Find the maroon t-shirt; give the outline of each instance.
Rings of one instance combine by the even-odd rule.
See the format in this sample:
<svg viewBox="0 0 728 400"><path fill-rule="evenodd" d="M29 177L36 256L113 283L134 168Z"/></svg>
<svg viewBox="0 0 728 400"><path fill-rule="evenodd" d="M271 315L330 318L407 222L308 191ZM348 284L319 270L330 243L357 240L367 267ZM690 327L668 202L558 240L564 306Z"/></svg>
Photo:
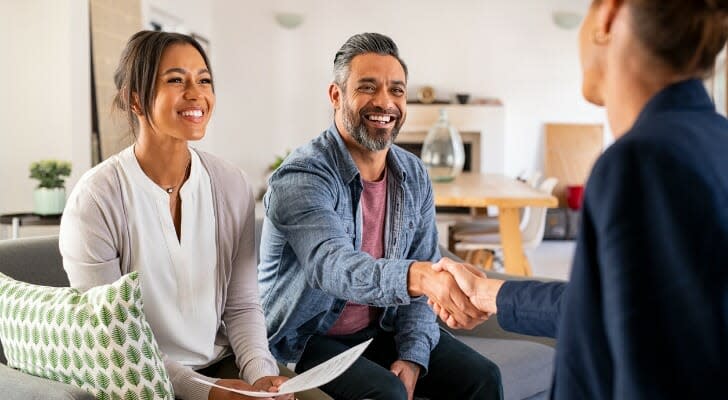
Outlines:
<svg viewBox="0 0 728 400"><path fill-rule="evenodd" d="M361 199L361 206L363 225L361 250L367 253L375 259L382 258L384 254L384 234L386 214L387 192L387 176L386 171L383 179L376 182L362 180L363 188ZM378 318L381 310L377 307L348 302L339 318L327 333L329 335L345 335L352 334L368 326Z"/></svg>

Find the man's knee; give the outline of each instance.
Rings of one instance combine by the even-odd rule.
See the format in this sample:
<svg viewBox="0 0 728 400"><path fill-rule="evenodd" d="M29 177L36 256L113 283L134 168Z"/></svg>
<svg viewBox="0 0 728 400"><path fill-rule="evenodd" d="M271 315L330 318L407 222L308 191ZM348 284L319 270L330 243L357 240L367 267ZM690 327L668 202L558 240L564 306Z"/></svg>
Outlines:
<svg viewBox="0 0 728 400"><path fill-rule="evenodd" d="M477 374L470 374L467 384L470 388L469 392L473 394L472 399L503 399L503 390L501 373L499 367L493 362L483 357L478 363L478 366L472 370L477 372Z"/></svg>
<svg viewBox="0 0 728 400"><path fill-rule="evenodd" d="M388 400L407 400L407 391L402 381L398 377L393 374L389 376L378 379L377 386L372 392L364 397L366 398Z"/></svg>

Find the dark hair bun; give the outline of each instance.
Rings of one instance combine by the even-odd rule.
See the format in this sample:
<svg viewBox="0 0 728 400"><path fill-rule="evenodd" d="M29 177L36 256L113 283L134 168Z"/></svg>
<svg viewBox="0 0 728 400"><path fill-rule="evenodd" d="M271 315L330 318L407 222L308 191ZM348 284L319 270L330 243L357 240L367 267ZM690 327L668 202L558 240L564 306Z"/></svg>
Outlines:
<svg viewBox="0 0 728 400"><path fill-rule="evenodd" d="M728 13L728 0L704 0L705 3L709 11L718 12Z"/></svg>

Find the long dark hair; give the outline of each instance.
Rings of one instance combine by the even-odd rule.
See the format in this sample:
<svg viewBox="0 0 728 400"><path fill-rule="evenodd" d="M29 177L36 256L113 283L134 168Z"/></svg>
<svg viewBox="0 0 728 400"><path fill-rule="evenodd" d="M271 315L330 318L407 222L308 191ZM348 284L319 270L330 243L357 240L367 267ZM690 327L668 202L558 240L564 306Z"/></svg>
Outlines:
<svg viewBox="0 0 728 400"><path fill-rule="evenodd" d="M114 80L117 91L113 101L113 107L119 111L124 113L134 136L138 130L138 121L132 106L134 102L134 96L137 96L139 109L137 112L152 120L151 110L156 94L156 80L160 60L164 51L168 46L176 44L188 44L194 47L201 55L211 76L212 72L208 58L202 46L193 38L187 35L176 33L152 31L141 31L136 33L129 39L123 52L114 75Z"/></svg>

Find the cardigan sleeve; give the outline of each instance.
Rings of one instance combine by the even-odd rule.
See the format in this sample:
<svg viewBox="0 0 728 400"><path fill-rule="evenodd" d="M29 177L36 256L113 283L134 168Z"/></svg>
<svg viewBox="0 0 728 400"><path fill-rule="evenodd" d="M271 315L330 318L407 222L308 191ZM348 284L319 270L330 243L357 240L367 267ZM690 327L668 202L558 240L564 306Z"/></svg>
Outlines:
<svg viewBox="0 0 728 400"><path fill-rule="evenodd" d="M71 287L85 291L92 287L114 282L121 277L120 254L113 234L112 219L101 206L94 192L93 187L87 180L82 180L74 189L65 206L59 232L59 247L63 262L63 266L67 274Z"/></svg>
<svg viewBox="0 0 728 400"><path fill-rule="evenodd" d="M277 376L279 372L276 362L269 350L266 333L264 316L260 302L257 277L257 261L255 245L255 221L253 193L239 169L236 184L244 188L242 198L237 199L236 210L231 212L241 219L239 224L233 224L228 226L240 226L239 230L230 233L238 245L231 262L232 268L222 318L227 328L227 335L235 355L241 378L251 384L265 376Z"/></svg>

